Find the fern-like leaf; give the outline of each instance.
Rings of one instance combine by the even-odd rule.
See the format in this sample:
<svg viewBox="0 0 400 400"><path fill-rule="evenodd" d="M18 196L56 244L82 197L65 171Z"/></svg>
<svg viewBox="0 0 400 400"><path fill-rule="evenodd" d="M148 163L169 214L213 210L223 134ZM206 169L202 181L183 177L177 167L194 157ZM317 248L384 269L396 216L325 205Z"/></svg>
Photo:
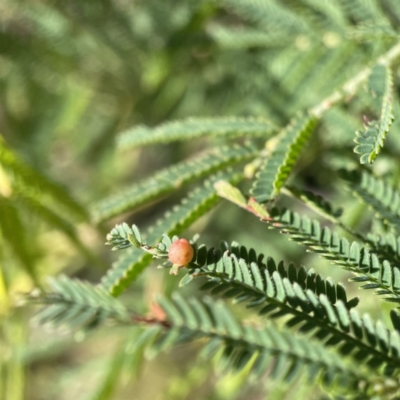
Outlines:
<svg viewBox="0 0 400 400"><path fill-rule="evenodd" d="M297 268L291 263L286 269L282 261L277 265L273 259L269 257L263 262L264 254L256 254L254 249L247 249L234 241L230 247L225 243L221 244L221 249L216 250L212 249L207 250L204 246L200 246L196 251L194 259L188 266L196 276L205 275L212 277L221 274L225 274L229 279L240 280L243 284L252 288L249 296L252 300L254 305L260 305L265 298L265 293L272 289L268 287L268 273L271 277L277 270L281 276L287 278L292 284L296 283L304 290L309 290L318 295L322 294L326 295L333 304L340 299L346 307L350 309L358 304L358 299L354 298L348 301L346 295L345 287L341 283L336 284L331 278L324 279L312 269L308 271L303 267ZM254 288L262 293L254 297ZM240 300L245 300L245 291L243 291ZM213 287L213 293L218 292Z"/></svg>
<svg viewBox="0 0 400 400"><path fill-rule="evenodd" d="M268 137L276 128L270 121L260 118L247 118L231 117L209 118L193 118L165 123L154 128L150 128L145 126L139 126L122 133L119 135L117 143L118 148L125 149L154 144L159 143L168 143L174 141L189 140L211 136L221 136L229 138L233 138L242 136L249 137Z"/></svg>
<svg viewBox="0 0 400 400"><path fill-rule="evenodd" d="M341 178L345 180L350 191L358 198L370 208L375 211L375 215L391 228L394 232L400 233L400 193L388 183L385 180L377 178L365 171L360 172L354 171L341 170L340 173Z"/></svg>
<svg viewBox="0 0 400 400"><path fill-rule="evenodd" d="M341 214L342 216L343 209L341 208L334 209L331 203L321 196L313 193L313 192L301 190L293 187L288 186L283 190L289 195L302 201L302 203L306 205L314 211L321 215L326 219L330 221L357 239L361 242L370 244L370 242L364 235L350 227L344 223L340 219Z"/></svg>
<svg viewBox="0 0 400 400"><path fill-rule="evenodd" d="M335 306L325 294L316 295L315 290L305 289L299 283L291 281L290 274L286 277L279 266L270 274L272 264L263 270L263 275L256 271L254 263L249 266L239 262L232 274L227 270L203 272L212 279L202 287L203 289L245 302L251 307L260 306L260 315L270 314L274 319L284 316L291 316L286 325L290 327L299 326L300 330L306 332L313 331L312 336L320 340L324 340L326 347L340 344L339 351L342 355L353 357L357 362L364 361L365 365L375 369L384 364L383 375L391 375L400 368L400 337L397 331L389 331L379 322L374 324L366 314L362 319L354 309L348 310L342 300L336 300ZM51 280L52 294L31 295L31 299L48 304L37 316L38 321L52 326L73 329L88 327L106 318L111 318L121 323L140 322L161 324L169 329L166 335L159 341L155 343L158 350L164 349L166 345L174 344L204 336L215 335L243 340L243 331L239 323L230 315L225 314L221 308L218 312L204 312L198 302L192 298L194 314L185 299L176 296L175 304L160 300L159 304L166 314L166 319L158 313L158 317L153 318L134 316L117 300L101 288L63 277L58 280ZM184 327L187 332L177 332L176 327ZM256 279L248 278L252 273ZM213 301L208 302L213 308ZM187 328L192 330L188 335Z"/></svg>
<svg viewBox="0 0 400 400"><path fill-rule="evenodd" d="M49 279L50 293L34 292L28 296L29 301L41 304L47 304L38 313L33 320L40 324L45 324L55 328L61 328L67 331L74 330L95 325L106 319L110 319L115 320L121 323L128 323L130 320L130 314L123 304L113 297L105 289L77 280L71 279L65 276L62 276L57 279L53 278Z"/></svg>
<svg viewBox="0 0 400 400"><path fill-rule="evenodd" d="M219 363L224 367L239 371L250 368L250 374L259 378L269 370L272 377L290 382L299 376L302 370L306 369L309 374L309 382L317 382L319 376L327 386L339 383L350 389L350 387L356 388L363 374L346 363L337 355L328 351L316 343L311 343L278 330L271 325L260 330L248 325L243 326L222 302L216 302L207 298L203 301L192 298L188 301L174 292L171 300L162 297L158 297L158 303L166 314L166 320L170 327L167 333L157 339L153 345L159 351L170 345L199 338L208 338L209 340L203 353L208 359L214 355L219 355ZM345 372L350 375L344 377Z"/></svg>
<svg viewBox="0 0 400 400"><path fill-rule="evenodd" d="M374 368L384 365L383 375L391 375L400 368L400 337L397 331L390 332L379 322L374 325L367 314L362 319L353 308L357 304L357 300L347 301L345 289L341 285L335 286L331 279L324 281L312 271L308 273L303 268L298 271L291 265L286 272L282 264L277 265L270 257L264 265L261 256L257 256L253 249L249 251L235 244L230 248L224 243L221 251L208 250L203 246L196 249L195 257L187 266L192 279L197 279L202 276L206 276L210 279L201 288L213 294L228 298L233 298L238 302L245 302L248 307L258 307L262 315L269 314L271 318L290 316L286 324L290 327L299 326L300 331L312 333L315 338L325 341L325 345L340 345L339 350L342 355L353 357L357 361L364 360L369 367ZM171 238L165 238L162 246L158 246L160 258L166 258ZM185 285L190 280L184 278Z"/></svg>
<svg viewBox="0 0 400 400"><path fill-rule="evenodd" d="M165 232L172 234L178 234L213 207L220 200L217 195L213 186L214 182L223 179L233 182L237 182L241 179L242 175L234 172L227 172L225 173L217 173L205 182L204 186L196 189L177 206L169 212L153 226L149 228L145 236L147 242L153 244L162 237ZM152 257L133 247L126 251L113 266L102 280L102 285L114 295L118 295L124 291L140 274L148 265L151 261ZM114 237L120 238L119 243L113 242L111 244L120 248L131 247L132 243L128 239L128 235L129 231L121 235L120 229L115 229L110 233L109 242Z"/></svg>
<svg viewBox="0 0 400 400"><path fill-rule="evenodd" d="M316 119L304 113L289 124L276 138L272 139L270 154L267 157L263 165L257 175L251 193L260 204L274 199L277 195L287 179L301 151L306 144L311 134L316 123Z"/></svg>
<svg viewBox="0 0 400 400"><path fill-rule="evenodd" d="M341 216L344 210L341 208L334 209L331 203L325 199L320 195L314 193L310 191L305 191L288 185L287 189L287 193L300 200L314 210L326 218L335 222L337 221L337 218Z"/></svg>
<svg viewBox="0 0 400 400"><path fill-rule="evenodd" d="M278 230L287 235L296 242L305 246L311 251L318 254L345 269L350 271L356 275L353 280L363 284L362 288L367 289L377 289L376 293L380 295L389 295L383 299L392 302L400 302L400 270L392 265L386 260L381 262L376 254L363 247L357 242L350 242L345 238L340 238L337 234L326 227L322 228L318 220L312 220L305 216L301 216L297 213L289 210L283 210L273 209L270 214L272 219L268 222L270 227Z"/></svg>
<svg viewBox="0 0 400 400"><path fill-rule="evenodd" d="M325 280L313 270L307 271L303 266L298 269L291 263L286 270L282 262L277 266L273 258L268 258L264 264L264 254L257 254L254 249L249 249L234 242L230 246L224 241L219 249L208 249L203 245L198 247L194 244L194 257L186 267L189 271L188 275L183 278L181 285L186 284L192 280L193 276L197 277L202 275L213 276L213 274L226 274L229 278L240 277L243 283L262 292L267 291L265 277L266 270L271 275L278 270L281 276L288 278L292 282L298 283L304 290L308 289L317 294L325 294L333 304L339 299L350 309L358 304L358 298L347 301L345 289L342 284L335 284L333 280L329 278ZM136 226L130 228L126 225L116 226L109 237L110 243L118 248L125 247L125 242L130 241L137 247L157 258L164 259L168 258L168 250L175 239L165 235L160 243L155 246L149 246L141 241L141 236ZM264 293L256 300L256 304L260 304L265 298ZM164 266L170 267L171 263L167 261ZM254 293L250 292L250 297L254 297ZM133 241L129 236L136 236Z"/></svg>
<svg viewBox="0 0 400 400"><path fill-rule="evenodd" d="M235 145L218 148L196 157L197 158L182 162L158 172L150 178L145 179L129 188L128 188L97 203L92 209L93 218L97 221L103 221L125 211L133 209L165 194L173 191L185 184L227 167L250 159L256 155L257 151L252 146L248 145L241 146Z"/></svg>
<svg viewBox="0 0 400 400"><path fill-rule="evenodd" d="M391 253L390 260L393 255L393 250L389 252L384 246L377 243L378 239L366 238L340 224L338 225L347 229L351 234L361 238L372 250L362 246L357 242L350 242L345 238L340 238L337 233L333 232L327 227L322 228L320 222L286 209L282 210L274 208L269 212L258 203L251 199L247 202L238 190L226 183L218 192L221 196L235 203L254 214L263 221L268 223L270 227L278 230L295 241L305 246L312 252L316 253L347 270L353 272L356 276L353 280L364 283L363 289L377 289L377 295L390 295L385 300L392 302L400 302L400 271L397 267L397 261L393 265L383 256ZM312 203L313 207L334 221L335 219L331 206L326 205L318 196L308 195L307 203Z"/></svg>
<svg viewBox="0 0 400 400"><path fill-rule="evenodd" d="M203 339L203 356L209 357L217 355L220 364L235 371L249 370L253 376L260 377L269 371L271 376L289 382L298 377L301 371L307 370L309 382L314 384L320 379L327 386L339 385L347 390L357 388L359 382L365 379L365 373L347 363L339 356L314 342L294 337L287 332L282 332L270 325L261 330L247 324L243 326L222 302L215 302L210 298L200 301L193 297L188 301L174 292L171 301L160 295L157 299L157 315L146 317L132 314L119 302L102 289L88 284L63 277L50 282L52 292L39 295L31 295L31 299L46 306L37 314L35 321L56 328L70 330L84 327L89 328L94 322L98 323L106 318L112 319L123 324L139 324L147 328L135 342L140 344L141 349L147 348L147 352L153 356L164 350L180 344Z"/></svg>
<svg viewBox="0 0 400 400"><path fill-rule="evenodd" d="M380 104L381 107L379 120L369 121L365 126L365 132L357 131L355 141L357 145L354 150L356 153L361 155L360 160L361 165L367 162L372 164L376 158L384 144L385 138L394 119L392 103L393 91L393 80L391 70L389 66L380 65L376 65L373 69L370 76L369 83L370 90L372 94Z"/></svg>
<svg viewBox="0 0 400 400"><path fill-rule="evenodd" d="M394 371L400 369L400 337L397 331L390 332L379 322L374 325L367 314L362 319L349 302L345 303L342 298L338 299L334 294L333 284L325 286L327 294L319 293L318 284L309 283L304 272L298 273L302 280L298 283L295 279L295 275L285 271L281 265L277 266L270 258L266 268L260 268L255 261L248 265L241 258L236 261L228 260L229 256L225 253L220 262L215 262L215 256L213 252L207 252L206 257L208 269L195 269L193 273L196 278L202 275L207 275L211 279L203 285L202 289L226 298L234 298L240 302L246 302L248 307L259 307L262 315L268 314L272 318L279 318L283 316L291 316L286 325L290 327L299 326L299 330L305 332L312 332L312 336L323 341L327 346L340 344L339 351L342 355L353 357L357 361L363 360L369 367L374 368L384 365L383 375L392 375Z"/></svg>
<svg viewBox="0 0 400 400"><path fill-rule="evenodd" d="M369 246L378 256L382 261L387 260L396 266L400 265L400 237L390 233L383 235L379 235L369 234L367 237L367 242Z"/></svg>

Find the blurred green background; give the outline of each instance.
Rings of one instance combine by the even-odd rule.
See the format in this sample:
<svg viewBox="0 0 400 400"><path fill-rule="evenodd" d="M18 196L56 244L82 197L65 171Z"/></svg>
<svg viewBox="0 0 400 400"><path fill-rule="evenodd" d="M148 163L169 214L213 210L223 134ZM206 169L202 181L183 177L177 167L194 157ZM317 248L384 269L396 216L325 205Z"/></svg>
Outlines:
<svg viewBox="0 0 400 400"><path fill-rule="evenodd" d="M364 62L387 48L381 41L360 45L348 40L339 19L323 17L305 1L281 1L294 12L308 10L310 22L323 18L309 37L290 18L286 25L271 22L266 31L250 27L245 34L231 32L229 26L242 26L240 14L244 9L251 20L252 14L244 5L237 13L233 1L226 1L226 7L212 1L140 0L35 1L3 0L0 5L0 132L3 137L0 170L1 220L0 275L0 400L88 399L93 400L122 399L248 399L275 398L321 398L318 389L310 393L300 383L288 389L269 381L249 386L245 375L234 377L213 372L209 364L194 361L196 348L188 346L143 364L135 342L136 332L106 327L87 337L55 334L29 324L34 309L14 307L18 295L45 283L46 276L62 273L97 282L114 260L113 255L104 245L105 235L116 222L127 221L141 226L150 224L180 198L180 193L129 215L124 215L99 226L90 221L90 205L128 183L134 182L161 168L188 157L207 145L218 146L219 140L156 146L116 154L115 141L116 134L138 124L155 125L164 121L190 116L251 115L267 117L282 127L295 110L311 105L332 90L321 70L308 73L315 60L326 56L332 85L344 82ZM212 245L222 239L239 241L286 261L304 262L345 281L347 275L315 257L305 255L302 249L269 231L249 215L224 202L222 213L220 207L196 223L187 236L202 231L202 241ZM153 293L175 289L178 282L161 271L149 268L123 298L137 310L146 310ZM346 142L345 154L351 153L353 129L348 136L335 124L321 129L322 137L309 152L310 160L318 149L332 147L332 161ZM321 161L322 168L317 169L307 161L301 167L306 180L318 187L328 177ZM366 296L365 307L371 310L374 300ZM346 128L354 127L354 121L346 120ZM239 223L243 228L239 235L234 232ZM383 157L381 169L390 168ZM42 186L38 175L50 183ZM397 22L398 14L392 13L393 24ZM389 12L393 3L384 1ZM357 58L352 58L357 46ZM66 192L72 197L65 201Z"/></svg>

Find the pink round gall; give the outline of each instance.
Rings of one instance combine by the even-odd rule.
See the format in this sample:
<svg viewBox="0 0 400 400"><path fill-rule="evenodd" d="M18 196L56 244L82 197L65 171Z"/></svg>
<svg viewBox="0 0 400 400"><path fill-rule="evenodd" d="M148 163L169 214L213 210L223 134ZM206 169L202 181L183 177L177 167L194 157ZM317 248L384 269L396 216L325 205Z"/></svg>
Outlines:
<svg viewBox="0 0 400 400"><path fill-rule="evenodd" d="M194 255L194 251L191 245L188 240L182 238L173 242L169 250L168 255L169 261L176 265L183 266L187 265L192 259Z"/></svg>

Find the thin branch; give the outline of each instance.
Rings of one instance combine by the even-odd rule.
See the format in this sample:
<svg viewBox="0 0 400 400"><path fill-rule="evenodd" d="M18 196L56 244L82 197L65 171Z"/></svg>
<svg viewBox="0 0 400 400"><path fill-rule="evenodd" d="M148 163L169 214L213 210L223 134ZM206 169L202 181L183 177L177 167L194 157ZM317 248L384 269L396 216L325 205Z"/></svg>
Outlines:
<svg viewBox="0 0 400 400"><path fill-rule="evenodd" d="M351 98L355 95L359 87L368 77L372 71L372 67L367 67L345 83L342 88L336 91L327 97L318 104L309 110L309 113L319 118L327 111L335 105L344 99ZM388 65L400 57L400 43L398 43L387 52L378 58L375 64L384 65Z"/></svg>

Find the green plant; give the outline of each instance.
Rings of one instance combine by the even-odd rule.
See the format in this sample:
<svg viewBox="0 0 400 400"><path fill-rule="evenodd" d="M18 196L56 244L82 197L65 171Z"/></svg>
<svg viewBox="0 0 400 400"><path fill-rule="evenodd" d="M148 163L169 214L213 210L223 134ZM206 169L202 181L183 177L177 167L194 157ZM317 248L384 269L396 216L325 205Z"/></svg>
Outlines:
<svg viewBox="0 0 400 400"><path fill-rule="evenodd" d="M388 309L393 329L368 314L361 316L357 309L359 298L348 299L347 288L330 278L324 278L313 268L278 262L236 242L208 248L193 237L194 258L185 266L173 265L167 260L170 247L186 229L215 206L222 197L251 213L267 228L274 229L315 253L352 274L350 279L368 291L363 298L367 301L372 292L385 302L396 306L400 301L400 203L400 194L397 189L399 147L393 133L400 128L393 116L398 114L398 62L400 58L399 8L391 1L331 1L297 0L254 2L226 0L219 5L205 3L193 8L189 26L201 26L207 34L197 49L199 60L203 50L218 84L204 83L210 90L210 104L218 104L224 91L229 90L229 111L241 115L237 117L195 117L161 124L155 127L140 125L121 134L117 140L119 150L128 151L137 147L183 141L207 140L208 148L94 204L90 210L93 222L104 224L112 218L149 204L188 186L186 197L142 234L136 225L117 224L107 236L107 243L122 254L97 286L65 277L50 280L50 291L38 291L28 296L28 301L46 304L36 317L40 323L67 329L93 331L106 319L134 332L135 354L139 359L145 350L154 355L172 346L197 341L206 357L214 357L218 367L257 378L268 375L288 383L306 374L310 385L319 383L335 398L397 398L400 394L400 317L395 308ZM212 296L201 299L191 293L160 296L151 307L151 315L129 305L129 296L120 301L117 297L130 287L154 259L161 259L162 268L186 269L179 286L202 284L200 288ZM236 305L232 312L227 305L227 298L255 311L245 316ZM358 209L351 205L346 187L359 201ZM130 346L123 344L115 362L121 367L120 359ZM240 224L234 224L233 239L244 231ZM218 209L209 223L214 223L223 210ZM366 205L374 211L372 215L366 214ZM144 328L141 334L135 330L138 325ZM196 103L189 94L185 101ZM261 250L268 254L268 242ZM348 210L336 209L337 203ZM195 187L188 185L201 180ZM248 116L261 113L263 117Z"/></svg>

